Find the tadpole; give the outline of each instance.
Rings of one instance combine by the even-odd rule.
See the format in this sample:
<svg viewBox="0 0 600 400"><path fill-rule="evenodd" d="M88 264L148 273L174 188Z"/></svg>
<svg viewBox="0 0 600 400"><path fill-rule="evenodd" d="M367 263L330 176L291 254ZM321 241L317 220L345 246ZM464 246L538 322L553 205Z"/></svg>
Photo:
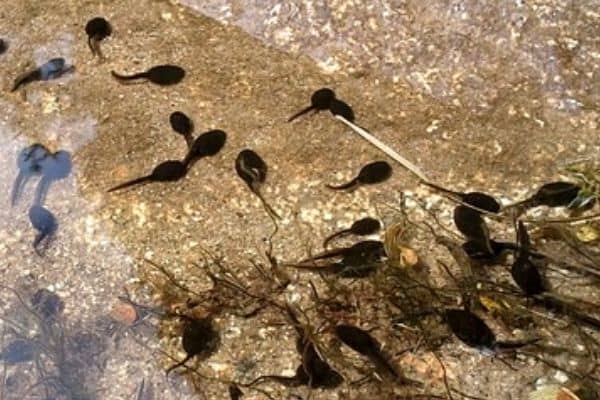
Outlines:
<svg viewBox="0 0 600 400"><path fill-rule="evenodd" d="M187 174L187 168L185 164L178 160L168 160L157 165L150 174L118 185L106 191L110 192L123 189L134 185L155 182L173 182L181 179Z"/></svg>
<svg viewBox="0 0 600 400"><path fill-rule="evenodd" d="M524 200L508 206L507 208L519 207L525 209L541 206L554 207L568 207L575 201L581 189L578 185L568 182L558 181L544 184L537 191L534 195Z"/></svg>
<svg viewBox="0 0 600 400"><path fill-rule="evenodd" d="M344 247L331 250L296 264L283 264L283 266L299 269L308 270L312 272L318 272L333 273L345 278L363 278L373 273L377 263L381 262L386 253L382 241L366 240L357 243L349 247ZM323 265L315 265L315 261L323 260L337 257L341 257L340 261L330 263Z"/></svg>
<svg viewBox="0 0 600 400"><path fill-rule="evenodd" d="M351 227L337 232L329 236L324 240L323 247L326 248L329 243L333 240L338 238L349 234L361 236L365 236L377 233L381 228L381 223L376 219L370 217L366 217L361 219L354 222Z"/></svg>
<svg viewBox="0 0 600 400"><path fill-rule="evenodd" d="M0 351L0 360L2 360L8 365L13 365L27 362L32 361L35 357L37 353L36 347L32 341L27 339L15 339Z"/></svg>
<svg viewBox="0 0 600 400"><path fill-rule="evenodd" d="M51 156L43 158L39 163L41 170L42 177L36 189L34 204L39 205L43 205L50 186L53 182L64 179L71 173L72 165L71 154L63 149L52 154Z"/></svg>
<svg viewBox="0 0 600 400"><path fill-rule="evenodd" d="M169 118L170 124L173 130L180 135L183 136L187 143L188 149L192 148L194 140L192 135L194 128L194 123L187 115L180 111L176 111L171 114Z"/></svg>
<svg viewBox="0 0 600 400"><path fill-rule="evenodd" d="M385 372L390 375L399 382L403 384L412 383L418 383L402 376L391 363L388 358L383 352L380 345L376 339L371 336L368 332L360 328L350 325L342 324L336 326L335 331L336 335L342 342L355 351L367 357L375 366L377 370Z"/></svg>
<svg viewBox="0 0 600 400"><path fill-rule="evenodd" d="M218 332L213 325L213 321L209 318L196 319L194 318L186 318L182 335L182 346L187 356L180 362L168 368L166 372L167 376L173 370L184 365L193 357L207 357L214 353L220 343L220 338Z"/></svg>
<svg viewBox="0 0 600 400"><path fill-rule="evenodd" d="M518 246L514 243L509 242L497 241L491 239L487 242L478 240L469 240L462 244L462 247L465 252L471 259L484 263L495 263L504 255L508 252L514 252ZM487 246L489 243L489 249Z"/></svg>
<svg viewBox="0 0 600 400"><path fill-rule="evenodd" d="M51 320L59 316L64 311L64 303L58 295L48 289L42 288L35 292L31 300L31 304L34 310L44 321Z"/></svg>
<svg viewBox="0 0 600 400"><path fill-rule="evenodd" d="M467 204L492 213L497 213L500 211L501 207L498 201L490 195L482 192L461 192L450 190L428 181L423 181L422 183L449 196L454 197Z"/></svg>
<svg viewBox="0 0 600 400"><path fill-rule="evenodd" d="M490 243L490 237L489 230L485 221L479 212L466 206L460 205L454 208L453 219L458 230L469 240L476 242L490 254L493 254L494 252Z"/></svg>
<svg viewBox="0 0 600 400"><path fill-rule="evenodd" d="M258 154L252 150L248 149L244 149L237 155L235 162L235 169L238 175L247 185L252 192L258 197L266 211L273 218L279 219L280 217L276 212L266 201L262 195L261 188L265 182L268 170L268 166Z"/></svg>
<svg viewBox="0 0 600 400"><path fill-rule="evenodd" d="M37 232L32 245L37 254L41 256L40 245L45 241L47 246L48 243L52 238L58 228L58 224L54 215L47 209L39 205L34 205L29 210L29 219L32 226Z"/></svg>
<svg viewBox="0 0 600 400"><path fill-rule="evenodd" d="M311 96L311 105L300 111L288 119L288 123L299 117L309 112L314 110L316 112L326 110L330 108L331 101L335 99L335 95L334 91L328 88L321 88L313 93Z"/></svg>
<svg viewBox="0 0 600 400"><path fill-rule="evenodd" d="M326 186L330 189L335 190L352 190L361 185L375 184L383 182L390 178L392 171L390 164L384 161L377 161L370 163L361 168L358 175L347 183L337 186L327 184Z"/></svg>
<svg viewBox="0 0 600 400"><path fill-rule="evenodd" d="M29 179L33 176L41 174L42 167L41 167L40 162L50 155L49 151L43 144L36 143L22 149L17 157L17 166L19 170L17 177L13 185L11 196L11 205L14 206L18 201Z"/></svg>
<svg viewBox="0 0 600 400"><path fill-rule="evenodd" d="M114 71L111 71L112 76L122 83L126 83L132 80L144 79L158 85L165 86L177 84L185 77L185 70L179 66L171 65L159 65L151 68L146 71L132 74L133 75L123 75L119 74Z"/></svg>
<svg viewBox="0 0 600 400"><path fill-rule="evenodd" d="M329 108L330 112L335 116L340 116L350 122L354 122L355 118L354 113L352 109L348 104L341 100L336 98L331 101Z"/></svg>
<svg viewBox="0 0 600 400"><path fill-rule="evenodd" d="M94 56L98 56L100 59L104 59L100 46L100 42L104 39L112 34L112 28L109 22L105 18L101 17L95 17L87 22L85 29L86 33L88 36L88 45L91 51Z"/></svg>
<svg viewBox="0 0 600 400"><path fill-rule="evenodd" d="M536 342L540 339L537 338L518 341L497 341L494 333L483 320L469 310L461 309L446 309L444 312L444 318L451 330L462 342L471 347L487 353L506 350L514 350Z"/></svg>
<svg viewBox="0 0 600 400"><path fill-rule="evenodd" d="M67 73L72 71L75 67L67 65L64 58L54 58L35 69L27 72L19 76L15 81L11 90L11 92L16 91L19 87L35 81L42 81L56 79Z"/></svg>
<svg viewBox="0 0 600 400"><path fill-rule="evenodd" d="M188 169L192 167L194 163L195 163L202 158L216 155L225 145L227 134L221 130L211 130L202 134L196 138L183 161L183 163Z"/></svg>
<svg viewBox="0 0 600 400"><path fill-rule="evenodd" d="M516 253L516 257L511 269L511 274L515 282L524 293L528 296L533 296L543 293L546 289L541 275L536 265L532 262L530 254L530 240L526 229L522 221L519 220L517 230L517 242L519 247Z"/></svg>

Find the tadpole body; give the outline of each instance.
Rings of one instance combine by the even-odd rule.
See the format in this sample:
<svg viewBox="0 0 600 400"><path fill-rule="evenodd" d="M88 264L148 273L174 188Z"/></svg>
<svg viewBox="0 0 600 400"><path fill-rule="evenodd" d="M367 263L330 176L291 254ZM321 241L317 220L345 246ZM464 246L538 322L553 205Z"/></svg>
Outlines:
<svg viewBox="0 0 600 400"><path fill-rule="evenodd" d="M224 146L225 145L227 136L225 132L221 130L210 130L198 136L194 141L189 149L187 154L182 163L189 169L198 161L203 158L213 156L219 153Z"/></svg>
<svg viewBox="0 0 600 400"><path fill-rule="evenodd" d="M39 205L43 205L49 189L52 183L65 178L71 173L72 165L71 154L63 149L52 154L51 156L43 158L39 163L42 177L36 189L34 204Z"/></svg>
<svg viewBox="0 0 600 400"><path fill-rule="evenodd" d="M363 278L372 274L375 270L376 266L385 256L384 244L380 241L370 240L366 240L357 243L349 247L334 249L295 264L284 264L284 266L299 269L307 270L313 272L320 272L336 274L344 278ZM338 261L322 265L315 265L315 261L325 260L332 258L342 258Z"/></svg>
<svg viewBox="0 0 600 400"><path fill-rule="evenodd" d="M262 185L265 183L268 170L268 166L258 154L252 150L248 149L244 149L237 155L235 162L235 169L239 177L246 183L249 188L260 200L268 214L275 218L280 219L279 215L276 212L266 201L262 195L261 190Z"/></svg>
<svg viewBox="0 0 600 400"><path fill-rule="evenodd" d="M110 192L123 189L131 186L153 182L173 182L181 179L187 174L187 166L179 160L168 160L157 165L150 174L118 185L108 190Z"/></svg>
<svg viewBox="0 0 600 400"><path fill-rule="evenodd" d="M36 143L22 149L17 156L17 166L19 171L14 183L11 195L11 205L14 206L18 201L29 179L34 176L40 175L42 170L41 162L46 158L50 156L50 152L43 144Z"/></svg>
<svg viewBox="0 0 600 400"><path fill-rule="evenodd" d="M37 350L35 346L30 340L24 339L19 338L12 341L7 344L0 352L0 360L4 361L8 365L13 365L31 361L34 359L37 353Z"/></svg>
<svg viewBox="0 0 600 400"><path fill-rule="evenodd" d="M167 375L173 370L184 365L193 357L207 357L214 353L220 343L220 338L218 332L213 325L213 321L209 318L198 319L186 318L184 325L182 336L182 346L187 356L180 362L167 369L166 373Z"/></svg>
<svg viewBox="0 0 600 400"><path fill-rule="evenodd" d="M401 375L391 363L388 357L384 354L378 341L374 338L366 331L355 326L344 324L336 326L335 331L336 335L342 342L353 350L367 357L375 366L377 370L384 371L403 384L416 382L407 379Z"/></svg>
<svg viewBox="0 0 600 400"><path fill-rule="evenodd" d="M528 296L532 296L540 294L546 290L543 279L537 266L532 262L530 252L529 254L530 243L529 236L525 227L522 221L519 220L517 230L517 240L519 247L516 253L516 257L511 269L511 274L515 282L524 293Z"/></svg>
<svg viewBox="0 0 600 400"><path fill-rule="evenodd" d="M475 241L488 251L489 254L493 254L493 250L490 243L490 237L489 230L485 221L479 212L466 206L460 205L454 208L453 219L456 227L468 240Z"/></svg>
<svg viewBox="0 0 600 400"><path fill-rule="evenodd" d="M329 189L336 190L352 190L361 185L370 185L384 182L392 176L392 168L390 164L384 161L375 161L362 167L357 176L348 182L344 184L336 186L332 185L326 185Z"/></svg>
<svg viewBox="0 0 600 400"><path fill-rule="evenodd" d="M431 182L423 182L423 184L448 195L456 198L463 202L488 212L497 213L500 211L501 207L500 203L495 198L488 194L481 192L460 192L447 189Z"/></svg>
<svg viewBox="0 0 600 400"><path fill-rule="evenodd" d="M112 28L109 22L105 18L101 17L95 17L90 20L86 23L85 30L88 37L88 45L93 55L103 59L104 57L101 51L100 42L104 39L108 37L112 34Z"/></svg>
<svg viewBox="0 0 600 400"><path fill-rule="evenodd" d="M15 81L11 90L13 92L22 86L35 81L43 81L56 79L67 73L72 71L75 67L67 65L64 58L54 58L35 69L27 72L19 76Z"/></svg>
<svg viewBox="0 0 600 400"><path fill-rule="evenodd" d="M335 99L335 95L334 91L328 88L321 88L313 93L311 96L311 105L300 111L288 119L288 123L299 117L309 112L314 110L316 112L326 110L330 108L331 101Z"/></svg>
<svg viewBox="0 0 600 400"><path fill-rule="evenodd" d="M484 352L489 353L500 351L510 351L538 342L538 338L516 341L498 341L495 335L489 326L480 318L469 310L461 309L446 309L443 315L446 322L455 336L464 343L469 346Z"/></svg>
<svg viewBox="0 0 600 400"><path fill-rule="evenodd" d="M167 86L177 84L185 77L186 73L184 69L175 65L170 65L160 65L152 67L146 71L141 72L130 75L122 75L113 71L111 71L112 76L122 83L126 83L129 81L142 79L150 81L152 83L163 86Z"/></svg>
<svg viewBox="0 0 600 400"><path fill-rule="evenodd" d="M324 240L323 247L326 248L329 243L333 240L349 234L363 236L374 234L378 232L381 228L381 223L377 219L366 217L356 221L352 224L350 228L339 231L329 236Z"/></svg>
<svg viewBox="0 0 600 400"><path fill-rule="evenodd" d="M570 182L558 181L544 184L537 191L534 195L524 200L508 206L509 207L518 207L525 209L541 206L553 207L568 207L576 200L582 187Z"/></svg>
<svg viewBox="0 0 600 400"><path fill-rule="evenodd" d="M183 136L187 143L188 149L192 148L194 141L192 134L194 129L194 123L187 115L182 112L176 111L171 114L169 118L170 124L173 130L180 135Z"/></svg>
<svg viewBox="0 0 600 400"><path fill-rule="evenodd" d="M29 219L32 226L37 232L32 245L37 254L41 256L40 245L44 242L48 243L52 238L58 228L58 223L54 215L50 211L43 207L38 205L34 205L29 210Z"/></svg>
<svg viewBox="0 0 600 400"><path fill-rule="evenodd" d="M59 316L63 312L65 305L61 298L53 292L44 288L43 288L36 291L31 300L31 304L34 311L45 321L53 319Z"/></svg>
<svg viewBox="0 0 600 400"><path fill-rule="evenodd" d="M329 109L331 113L335 116L339 115L345 119L350 122L354 122L355 118L354 113L352 109L348 104L341 100L335 98L330 102Z"/></svg>

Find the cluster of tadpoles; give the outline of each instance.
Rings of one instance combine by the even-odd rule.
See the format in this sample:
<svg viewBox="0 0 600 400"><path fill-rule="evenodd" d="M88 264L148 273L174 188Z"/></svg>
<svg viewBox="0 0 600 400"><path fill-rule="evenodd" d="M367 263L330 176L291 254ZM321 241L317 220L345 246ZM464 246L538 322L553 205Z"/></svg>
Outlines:
<svg viewBox="0 0 600 400"><path fill-rule="evenodd" d="M70 174L72 167L71 156L69 152L62 150L52 153L43 145L36 143L21 150L17 157L17 166L19 171L11 193L11 205L15 206L19 201L28 182L35 177L40 177L36 188L33 203L29 210L29 219L34 229L38 232L33 243L34 250L41 256L41 247L46 247L58 228L58 224L54 215L44 205L50 186L53 182L64 179Z"/></svg>

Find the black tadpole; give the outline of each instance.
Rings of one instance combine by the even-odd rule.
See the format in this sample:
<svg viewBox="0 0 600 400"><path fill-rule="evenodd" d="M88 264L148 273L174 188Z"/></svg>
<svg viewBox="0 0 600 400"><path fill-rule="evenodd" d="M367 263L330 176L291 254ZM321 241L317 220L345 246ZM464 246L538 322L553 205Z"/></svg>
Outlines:
<svg viewBox="0 0 600 400"><path fill-rule="evenodd" d="M104 57L101 51L100 44L101 41L112 34L112 28L109 22L105 18L101 17L95 17L87 22L85 29L86 33L88 36L88 45L93 55L98 57L102 60Z"/></svg>
<svg viewBox="0 0 600 400"><path fill-rule="evenodd" d="M445 309L443 316L445 321L457 338L470 347L486 352L506 351L515 350L521 347L538 342L538 338L518 341L497 341L496 336L487 324L480 318L469 310L461 309Z"/></svg>
<svg viewBox="0 0 600 400"><path fill-rule="evenodd" d="M353 111L350 105L341 100L337 99L333 99L330 104L329 109L331 113L335 116L340 116L350 122L354 122L355 116Z"/></svg>
<svg viewBox="0 0 600 400"><path fill-rule="evenodd" d="M389 163L382 161L376 161L363 166L357 176L348 182L344 184L336 186L327 184L326 187L333 190L351 190L362 185L375 184L383 182L390 178L392 174L392 168Z"/></svg>
<svg viewBox="0 0 600 400"><path fill-rule="evenodd" d="M217 348L220 342L219 334L213 325L212 320L208 318L196 319L187 319L184 326L182 336L182 346L187 356L180 362L170 367L166 371L166 376L173 370L184 365L192 358L197 356L206 357L210 356Z"/></svg>
<svg viewBox="0 0 600 400"><path fill-rule="evenodd" d="M374 234L378 232L381 228L381 223L376 219L370 217L366 217L356 221L352 224L350 228L339 231L329 236L324 240L323 247L326 248L331 241L340 237L350 234L354 235L363 236Z"/></svg>
<svg viewBox="0 0 600 400"><path fill-rule="evenodd" d="M523 209L533 208L538 206L557 207L564 207L571 206L576 200L581 189L578 185L570 182L557 181L544 184L537 191L534 195L522 201L510 205L505 208L512 208L517 207Z"/></svg>
<svg viewBox="0 0 600 400"><path fill-rule="evenodd" d="M300 111L288 119L288 123L299 117L309 112L314 110L316 112L326 110L330 108L331 101L335 99L335 95L334 91L328 88L321 88L313 93L311 97L311 105Z"/></svg>
<svg viewBox="0 0 600 400"><path fill-rule="evenodd" d="M155 167L150 175L140 177L116 186L107 191L110 192L123 189L134 185L153 182L173 182L181 179L187 174L187 168L185 164L178 160L169 160L159 164Z"/></svg>
<svg viewBox="0 0 600 400"><path fill-rule="evenodd" d="M194 123L187 115L180 111L176 111L171 114L169 118L170 125L175 132L184 137L187 143L188 149L191 149L194 141L192 134L194 129Z"/></svg>
<svg viewBox="0 0 600 400"><path fill-rule="evenodd" d="M493 197L485 193L479 192L460 192L447 189L431 182L423 181L422 183L451 197L457 198L459 200L474 207L493 213L497 213L500 211L501 207L498 201Z"/></svg>
<svg viewBox="0 0 600 400"><path fill-rule="evenodd" d="M35 69L27 72L19 76L15 81L11 90L13 92L17 90L20 87L35 81L43 81L56 79L69 72L73 71L74 67L66 64L65 58L54 58Z"/></svg>
<svg viewBox="0 0 600 400"><path fill-rule="evenodd" d="M244 149L237 155L235 162L235 169L238 175L247 185L252 192L258 197L266 211L272 218L280 219L280 217L274 209L267 203L262 194L260 189L266 180L268 170L268 166L258 154L252 150L248 149Z"/></svg>
<svg viewBox="0 0 600 400"><path fill-rule="evenodd" d="M479 212L467 206L460 205L454 208L453 219L457 228L468 240L476 242L482 248L486 250L489 254L493 254L493 250L490 241L490 237L489 230L485 221Z"/></svg>
<svg viewBox="0 0 600 400"><path fill-rule="evenodd" d="M185 76L185 70L179 66L171 65L159 65L151 68L146 71L137 73L130 75L123 75L119 74L114 71L111 71L112 76L121 82L125 83L132 80L145 79L155 84L163 86L173 85L179 83Z"/></svg>
<svg viewBox="0 0 600 400"><path fill-rule="evenodd" d="M37 254L41 256L40 246L45 240L46 246L57 230L58 224L54 215L47 209L38 205L34 205L29 210L29 219L32 226L37 232L34 241L32 245Z"/></svg>
<svg viewBox="0 0 600 400"><path fill-rule="evenodd" d="M420 383L415 381L408 379L401 375L391 363L388 358L383 352L380 345L377 340L370 335L367 331L351 325L343 324L336 326L335 331L336 335L342 342L355 351L367 357L375 366L377 370L385 372L389 374L401 384L416 383Z"/></svg>
<svg viewBox="0 0 600 400"><path fill-rule="evenodd" d="M59 316L64 310L65 305L62 299L55 293L47 289L42 288L35 292L31 300L31 304L34 311L45 321L51 320Z"/></svg>
<svg viewBox="0 0 600 400"><path fill-rule="evenodd" d="M530 242L528 233L522 221L519 221L517 229L517 242L519 247L516 253L516 257L511 269L511 274L515 282L524 293L528 296L533 296L543 293L546 289L541 275L537 266L532 262L530 252Z"/></svg>
<svg viewBox="0 0 600 400"><path fill-rule="evenodd" d="M225 132L221 130L212 130L202 134L195 139L188 151L183 163L188 169L192 167L194 163L202 158L217 155L225 144L227 136Z"/></svg>
<svg viewBox="0 0 600 400"><path fill-rule="evenodd" d="M50 152L43 144L36 143L22 149L17 156L17 166L19 171L14 183L11 195L11 205L14 206L18 201L29 179L34 176L42 174L42 167L41 162L47 157L51 156Z"/></svg>

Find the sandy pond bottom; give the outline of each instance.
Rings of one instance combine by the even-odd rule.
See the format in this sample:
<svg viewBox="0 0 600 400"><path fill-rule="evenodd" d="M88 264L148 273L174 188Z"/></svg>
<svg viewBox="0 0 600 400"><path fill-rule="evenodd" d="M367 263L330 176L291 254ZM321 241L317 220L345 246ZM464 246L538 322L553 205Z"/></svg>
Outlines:
<svg viewBox="0 0 600 400"><path fill-rule="evenodd" d="M272 252L277 261L295 261L318 251L322 238L365 215L379 217L388 227L402 219L398 209L404 195L410 219L433 221L417 204L424 204L450 230L452 204L422 187L399 166L388 182L349 193L331 193L323 184L345 181L369 161L386 158L324 112L287 124L287 117L306 105L313 90L328 85L353 106L359 122L416 163L434 179L459 190L485 189L506 201L523 198L536 184L558 178L562 161L598 154L599 51L597 1L576 5L552 1L483 6L472 2L383 2L363 13L361 2L260 4L213 1L188 5L222 22L195 14L175 2L157 1L52 2L42 1L5 1L0 4L0 34L10 45L0 59L1 106L0 133L0 205L0 267L1 349L20 338L33 338L37 344L32 361L1 364L0 399L145 399L228 398L228 381L247 382L263 374L293 375L299 362L295 331L282 311L268 308L249 319L239 316L257 305L236 292L215 290L205 271L222 274L218 264L231 271L254 293L276 293L277 282L261 277L254 264L270 272L266 252L273 225L258 201L234 173L233 162L240 149L251 147L263 156L271 168L262 193L282 217ZM292 283L274 297L306 312L300 321L321 333L315 335L326 356L348 381L328 392L267 382L258 387L274 398L401 398L409 393L433 393L446 397L442 369L432 350L443 360L450 386L464 394L489 399L524 399L539 383L574 385L598 382L598 372L580 380L527 357L507 361L512 367L463 345L433 319L424 320L422 326L393 324L393 319L407 311L389 302L394 294L388 281L324 279L315 274L288 270ZM73 154L72 174L51 186L45 205L58 218L58 232L41 257L31 248L35 234L27 217L39 178L30 179L18 204L10 208L10 191L17 174L17 152L34 141ZM220 128L228 134L226 147L216 156L202 160L177 184L155 184L107 195L106 190L119 182L148 173L156 163L185 155L185 142L170 130L167 116L178 109L193 117L197 133ZM582 377L599 348L565 319L506 320L479 307L478 311L503 339L537 335L556 350L558 363ZM137 303L196 316L213 315L222 338L218 351L205 360L190 363L202 377L180 368L166 379L164 370L185 356L180 342L181 324L147 312L140 323L129 327L131 310L120 299L128 293ZM362 385L350 384L370 372L364 359L337 344L327 323L343 321L371 329L398 367L426 385L421 389L368 380ZM416 229L410 243L428 268L421 272L432 284L453 286L440 263L461 278L464 268L424 230ZM130 73L163 63L177 63L188 70L183 83L172 87L117 84L109 71ZM35 83L9 94L15 76L58 55L75 65L75 72L53 81ZM101 45L108 61L100 64L91 57L83 27L88 18L103 14L114 26L114 34ZM42 287L61 297L65 307L56 321L46 324L30 312L32 296ZM556 289L598 304L598 288L578 277ZM182 292L145 260L155 262L198 295ZM496 238L513 239L512 225L489 223ZM314 309L313 282L319 295L340 302ZM263 392L243 387L247 400L268 398ZM491 276L510 286L507 271L496 269ZM446 305L458 304L461 296L449 289ZM188 297L200 304L188 311Z"/></svg>

